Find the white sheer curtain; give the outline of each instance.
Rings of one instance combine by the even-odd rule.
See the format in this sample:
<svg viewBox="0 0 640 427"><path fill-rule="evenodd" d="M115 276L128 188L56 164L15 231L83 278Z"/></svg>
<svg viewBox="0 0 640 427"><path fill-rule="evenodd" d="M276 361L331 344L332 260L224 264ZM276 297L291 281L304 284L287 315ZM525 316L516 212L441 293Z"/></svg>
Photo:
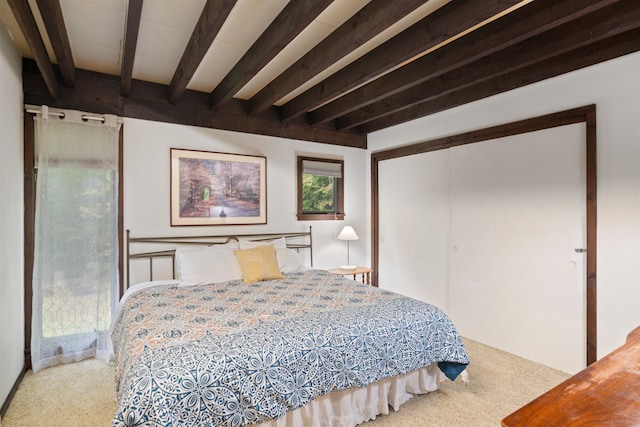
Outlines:
<svg viewBox="0 0 640 427"><path fill-rule="evenodd" d="M108 359L108 330L117 298L118 282L118 156L119 124L116 116L104 116L104 122L87 118L95 115L74 111L49 109L44 105L40 114L36 114L35 139L37 170L31 352L33 372L58 364L81 360L90 357Z"/></svg>

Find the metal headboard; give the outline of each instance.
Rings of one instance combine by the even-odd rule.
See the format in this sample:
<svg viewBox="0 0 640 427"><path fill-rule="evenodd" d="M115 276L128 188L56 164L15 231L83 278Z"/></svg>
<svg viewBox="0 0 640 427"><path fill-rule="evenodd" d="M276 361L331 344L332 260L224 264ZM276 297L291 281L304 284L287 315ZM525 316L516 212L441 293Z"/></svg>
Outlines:
<svg viewBox="0 0 640 427"><path fill-rule="evenodd" d="M127 274L127 290L130 286L131 274L131 260L147 260L149 267L149 280L154 280L153 271L153 261L157 258L171 258L172 264L172 275L175 280L175 246L180 245L213 246L228 243L232 241L246 240L255 242L275 240L284 237L287 243L287 247L299 251L302 249L309 249L310 265L313 266L313 255L311 225L308 231L302 232L247 234L196 236L181 236L177 237L173 236L163 237L131 237L130 230L126 230L126 248L127 258L126 262ZM132 253L132 246L145 245L143 244L152 245L156 247L166 245L172 248Z"/></svg>

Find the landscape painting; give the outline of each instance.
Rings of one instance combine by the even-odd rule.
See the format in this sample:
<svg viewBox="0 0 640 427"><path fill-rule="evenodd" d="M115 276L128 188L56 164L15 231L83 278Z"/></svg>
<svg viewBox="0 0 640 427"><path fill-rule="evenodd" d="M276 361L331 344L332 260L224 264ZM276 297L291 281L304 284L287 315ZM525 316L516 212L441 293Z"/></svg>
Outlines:
<svg viewBox="0 0 640 427"><path fill-rule="evenodd" d="M266 157L179 149L178 149L171 148L171 226L266 224Z"/></svg>

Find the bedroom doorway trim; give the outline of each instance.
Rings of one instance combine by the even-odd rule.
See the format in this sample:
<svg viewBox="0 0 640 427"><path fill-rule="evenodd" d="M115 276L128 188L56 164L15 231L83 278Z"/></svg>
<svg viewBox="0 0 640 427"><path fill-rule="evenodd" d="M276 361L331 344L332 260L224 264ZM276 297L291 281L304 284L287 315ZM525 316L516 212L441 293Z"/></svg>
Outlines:
<svg viewBox="0 0 640 427"><path fill-rule="evenodd" d="M379 257L379 169L379 162L469 144L573 124L585 123L586 129L586 193L585 197L586 209L586 349L587 366L597 360L597 208L596 105L592 104L586 106L476 130L451 136L431 140L372 153L371 158L372 265L373 269L372 284L378 287Z"/></svg>

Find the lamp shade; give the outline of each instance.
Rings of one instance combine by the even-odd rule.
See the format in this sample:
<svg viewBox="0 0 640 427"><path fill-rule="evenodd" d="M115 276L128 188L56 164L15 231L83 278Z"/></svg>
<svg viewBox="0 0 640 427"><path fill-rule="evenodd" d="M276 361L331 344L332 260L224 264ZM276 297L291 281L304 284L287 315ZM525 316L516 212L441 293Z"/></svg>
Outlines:
<svg viewBox="0 0 640 427"><path fill-rule="evenodd" d="M359 238L352 226L345 226L337 237L337 239L342 240L358 240Z"/></svg>

